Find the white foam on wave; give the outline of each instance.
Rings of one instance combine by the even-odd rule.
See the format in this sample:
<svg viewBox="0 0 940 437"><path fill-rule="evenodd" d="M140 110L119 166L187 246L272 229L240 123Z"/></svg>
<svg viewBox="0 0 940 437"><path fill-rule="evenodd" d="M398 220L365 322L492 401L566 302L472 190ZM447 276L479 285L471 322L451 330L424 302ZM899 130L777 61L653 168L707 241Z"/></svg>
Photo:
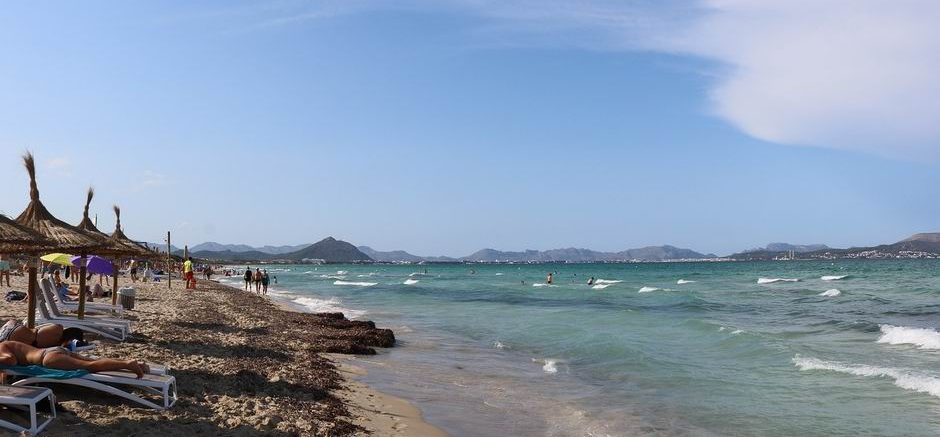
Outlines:
<svg viewBox="0 0 940 437"><path fill-rule="evenodd" d="M757 281L758 284L768 284L782 282L798 282L800 279L790 278L759 278Z"/></svg>
<svg viewBox="0 0 940 437"><path fill-rule="evenodd" d="M542 283L533 283L535 284L531 284L535 287L554 287L556 286L552 284Z"/></svg>
<svg viewBox="0 0 940 437"><path fill-rule="evenodd" d="M344 275L348 274L348 271L344 270L339 270L335 273L338 275Z"/></svg>
<svg viewBox="0 0 940 437"><path fill-rule="evenodd" d="M801 371L824 370L866 377L879 377L890 378L896 386L909 390L929 394L936 397L940 397L940 379L925 375L900 369L883 367L839 363L826 361L810 357L803 357L796 355L792 361Z"/></svg>
<svg viewBox="0 0 940 437"><path fill-rule="evenodd" d="M697 281L689 280L679 279L678 281L677 279L677 284L680 285L691 283L695 283Z"/></svg>
<svg viewBox="0 0 940 437"><path fill-rule="evenodd" d="M822 276L819 278L823 281L830 281L841 280L846 278L850 275L824 275L826 276Z"/></svg>
<svg viewBox="0 0 940 437"><path fill-rule="evenodd" d="M661 288L645 286L638 290L638 293L645 293L663 290Z"/></svg>
<svg viewBox="0 0 940 437"><path fill-rule="evenodd" d="M402 283L405 285L413 285L418 283L419 281L420 280L411 279L407 279Z"/></svg>
<svg viewBox="0 0 940 437"><path fill-rule="evenodd" d="M495 276L500 276L504 275L504 273L495 273Z"/></svg>
<svg viewBox="0 0 940 437"><path fill-rule="evenodd" d="M494 348L499 349L501 350L506 348L506 346L498 340L494 342Z"/></svg>
<svg viewBox="0 0 940 437"><path fill-rule="evenodd" d="M310 297L300 297L293 300L294 303L302 306L309 311L314 313L331 312L342 312L347 318L352 319L358 318L364 316L367 311L357 310L353 310L348 308L342 307L340 301L334 298L328 299L321 299Z"/></svg>
<svg viewBox="0 0 940 437"><path fill-rule="evenodd" d="M373 282L351 282L347 281L337 280L332 284L334 285L357 286L367 287L376 285L379 283Z"/></svg>
<svg viewBox="0 0 940 437"><path fill-rule="evenodd" d="M614 284L597 284L592 286L592 289L604 289Z"/></svg>
<svg viewBox="0 0 940 437"><path fill-rule="evenodd" d="M921 349L940 349L940 332L932 329L924 328L901 327L884 324L879 326L883 335L876 342L895 345L906 344L916 345Z"/></svg>
<svg viewBox="0 0 940 437"><path fill-rule="evenodd" d="M841 291L837 289L830 289L828 290L823 292L819 294L819 296L832 297L840 296L841 295Z"/></svg>
<svg viewBox="0 0 940 437"><path fill-rule="evenodd" d="M598 279L593 282L596 284L614 284L624 282L621 280L610 280L602 279Z"/></svg>
<svg viewBox="0 0 940 437"><path fill-rule="evenodd" d="M543 364L542 369L545 373L554 374L558 372L557 363L558 365L558 360L554 359L547 358L545 359L532 359L533 362L541 363Z"/></svg>

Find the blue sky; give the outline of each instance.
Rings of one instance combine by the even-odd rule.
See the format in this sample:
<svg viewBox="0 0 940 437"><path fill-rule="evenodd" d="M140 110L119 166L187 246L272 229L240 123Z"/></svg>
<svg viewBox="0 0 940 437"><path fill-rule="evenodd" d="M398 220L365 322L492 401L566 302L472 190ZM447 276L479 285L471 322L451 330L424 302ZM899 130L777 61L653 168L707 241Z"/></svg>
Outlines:
<svg viewBox="0 0 940 437"><path fill-rule="evenodd" d="M723 254L776 241L847 246L892 242L914 232L939 230L938 108L936 4L900 1L887 13L878 2L777 3L736 0L701 2L592 2L447 0L413 2L145 2L9 4L0 16L0 183L7 189L0 210L15 217L27 203L27 179L18 157L28 148L37 156L41 197L58 217L77 224L88 184L99 193L92 207L102 229L113 229L112 204L122 205L124 229L134 238L160 242L168 229L177 243L297 244L331 236L383 250L404 249L417 254L461 256L483 247L513 250L576 246L608 251L663 243Z"/></svg>

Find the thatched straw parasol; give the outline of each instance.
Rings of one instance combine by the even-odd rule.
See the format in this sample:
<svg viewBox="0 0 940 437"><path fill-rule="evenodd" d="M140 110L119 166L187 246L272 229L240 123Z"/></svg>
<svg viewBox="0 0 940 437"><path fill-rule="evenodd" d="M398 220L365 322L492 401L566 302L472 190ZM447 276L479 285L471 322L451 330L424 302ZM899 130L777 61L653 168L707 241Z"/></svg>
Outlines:
<svg viewBox="0 0 940 437"><path fill-rule="evenodd" d="M51 243L35 231L19 224L4 215L0 214L0 254L34 254L48 249Z"/></svg>
<svg viewBox="0 0 940 437"><path fill-rule="evenodd" d="M77 227L95 236L107 244L104 248L96 250L96 254L103 256L112 258L113 261L125 256L140 257L149 255L149 253L135 244L129 244L116 238L101 232L90 219L89 212L90 205L95 193L93 187L89 187L87 194L86 201L83 213L83 220ZM118 281L118 262L113 262L112 281L112 304L116 304L117 299Z"/></svg>
<svg viewBox="0 0 940 437"><path fill-rule="evenodd" d="M138 256L143 256L148 254L144 249L135 244L129 244L99 230L92 221L89 216L89 211L90 205L95 193L93 188L89 187L87 194L83 215L83 220L76 226L80 229L94 236L105 244L103 247L95 250L95 254L107 257Z"/></svg>
<svg viewBox="0 0 940 437"><path fill-rule="evenodd" d="M143 257L152 257L153 253L148 249L137 242L131 239L123 232L120 217L121 211L119 206L115 205L113 207L116 217L115 231L111 234L111 238L127 246L135 249L138 256Z"/></svg>
<svg viewBox="0 0 940 437"><path fill-rule="evenodd" d="M30 178L30 202L25 210L17 217L16 222L37 232L52 243L52 247L59 251L77 253L82 255L79 283L80 287L79 318L84 317L84 298L85 268L84 255L95 249L102 247L103 243L95 237L54 217L40 201L35 172L35 163L32 154L28 152L23 157L25 166ZM31 329L35 323L35 305L36 269L34 265L29 271L28 298L28 325Z"/></svg>

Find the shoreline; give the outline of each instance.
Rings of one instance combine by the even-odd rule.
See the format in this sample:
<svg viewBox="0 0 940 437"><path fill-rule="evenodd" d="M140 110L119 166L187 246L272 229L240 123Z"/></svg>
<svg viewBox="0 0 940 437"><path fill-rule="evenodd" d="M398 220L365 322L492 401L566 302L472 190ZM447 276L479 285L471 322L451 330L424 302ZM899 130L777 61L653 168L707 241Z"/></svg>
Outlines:
<svg viewBox="0 0 940 437"><path fill-rule="evenodd" d="M104 357L141 359L170 365L178 383L179 401L167 411L147 410L93 390L57 385L51 386L59 403L59 414L43 435L95 436L107 433L146 435L186 434L265 435L327 435L422 436L447 437L445 433L422 419L420 410L408 401L380 392L354 378L363 371L348 363L353 354L374 354L374 348L393 346L394 336L391 330L376 328L372 322L347 319L337 314L316 314L299 311L278 299L265 298L219 282L199 280L196 292L184 290L182 280L175 280L168 290L166 282L133 284L137 291L136 308L126 313L134 323L134 333L123 344L99 339L93 353ZM26 312L26 301L0 302L0 318L22 320ZM14 275L12 287L0 287L1 291L26 289L25 278ZM123 277L119 286L128 285L130 281Z"/></svg>

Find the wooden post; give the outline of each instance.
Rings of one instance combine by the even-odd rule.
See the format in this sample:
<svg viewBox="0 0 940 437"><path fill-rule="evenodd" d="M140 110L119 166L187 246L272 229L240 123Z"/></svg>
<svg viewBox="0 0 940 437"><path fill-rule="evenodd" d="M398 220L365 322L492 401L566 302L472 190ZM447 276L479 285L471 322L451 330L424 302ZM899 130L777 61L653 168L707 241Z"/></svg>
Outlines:
<svg viewBox="0 0 940 437"><path fill-rule="evenodd" d="M113 280L112 295L112 305L116 305L117 301L118 279L119 270L117 257L112 263Z"/></svg>
<svg viewBox="0 0 940 437"><path fill-rule="evenodd" d="M36 299L35 301L37 282L37 267L31 264L28 268L28 288L27 286L28 293L27 300L28 306L27 327L32 330L35 326Z"/></svg>
<svg viewBox="0 0 940 437"><path fill-rule="evenodd" d="M87 269L86 264L87 259L85 254L81 254L80 264L79 293L78 313L77 316L80 320L84 318L85 304L85 291Z"/></svg>
<svg viewBox="0 0 940 437"><path fill-rule="evenodd" d="M166 273L168 286L171 290L172 273L171 254L171 234L169 230L167 233L167 266Z"/></svg>

